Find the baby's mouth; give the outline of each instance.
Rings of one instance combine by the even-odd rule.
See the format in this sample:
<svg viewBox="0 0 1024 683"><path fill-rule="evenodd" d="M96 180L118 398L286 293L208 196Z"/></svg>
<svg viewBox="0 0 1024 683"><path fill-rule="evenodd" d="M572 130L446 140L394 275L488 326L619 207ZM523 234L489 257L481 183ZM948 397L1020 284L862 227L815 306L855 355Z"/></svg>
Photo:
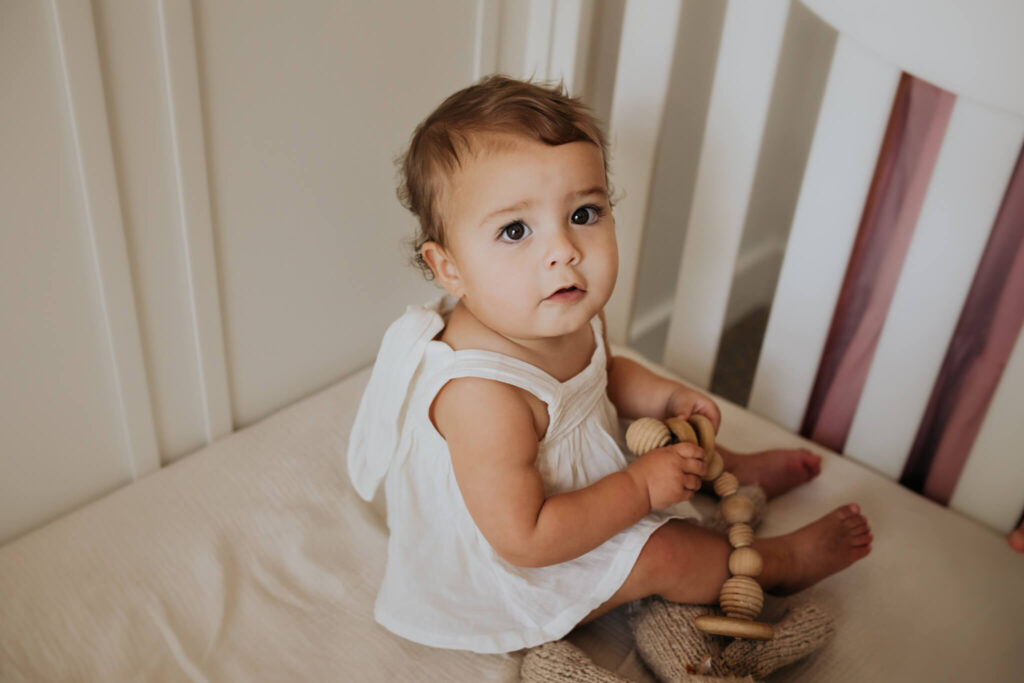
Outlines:
<svg viewBox="0 0 1024 683"><path fill-rule="evenodd" d="M577 300L583 296L587 291L571 284L571 286L560 288L549 296L546 300L553 301L572 301Z"/></svg>

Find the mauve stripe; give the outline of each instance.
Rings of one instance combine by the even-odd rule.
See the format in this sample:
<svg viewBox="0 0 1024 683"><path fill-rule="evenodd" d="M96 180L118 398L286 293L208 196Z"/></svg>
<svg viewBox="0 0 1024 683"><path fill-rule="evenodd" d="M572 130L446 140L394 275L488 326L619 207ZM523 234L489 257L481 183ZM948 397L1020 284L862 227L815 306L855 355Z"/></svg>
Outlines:
<svg viewBox="0 0 1024 683"><path fill-rule="evenodd" d="M955 100L952 94L905 74L901 79L889 124L831 325L803 427L803 434L836 451L843 450L922 206Z"/></svg>
<svg viewBox="0 0 1024 683"><path fill-rule="evenodd" d="M1006 365L1024 325L1024 153L1022 149L1016 165L931 396L901 480L906 485L943 504L949 502Z"/></svg>

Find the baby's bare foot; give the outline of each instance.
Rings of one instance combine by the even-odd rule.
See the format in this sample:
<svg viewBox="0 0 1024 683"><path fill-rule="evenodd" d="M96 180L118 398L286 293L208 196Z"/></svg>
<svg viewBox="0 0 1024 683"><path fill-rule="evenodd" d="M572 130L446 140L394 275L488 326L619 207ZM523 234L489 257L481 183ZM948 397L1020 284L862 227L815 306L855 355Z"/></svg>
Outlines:
<svg viewBox="0 0 1024 683"><path fill-rule="evenodd" d="M1024 553L1024 523L1023 523L1007 537L1009 544L1016 552Z"/></svg>
<svg viewBox="0 0 1024 683"><path fill-rule="evenodd" d="M736 454L718 446L718 451L723 455L725 468L736 476L741 484L756 484L764 490L767 498L771 499L813 479L820 473L822 458L806 449L785 449L771 450L747 454Z"/></svg>
<svg viewBox="0 0 1024 683"><path fill-rule="evenodd" d="M766 559L765 571L761 578L767 589L772 593L784 595L802 590L847 567L870 552L873 538L867 521L856 504L850 504L839 508L818 520L788 535L764 540L756 544Z"/></svg>

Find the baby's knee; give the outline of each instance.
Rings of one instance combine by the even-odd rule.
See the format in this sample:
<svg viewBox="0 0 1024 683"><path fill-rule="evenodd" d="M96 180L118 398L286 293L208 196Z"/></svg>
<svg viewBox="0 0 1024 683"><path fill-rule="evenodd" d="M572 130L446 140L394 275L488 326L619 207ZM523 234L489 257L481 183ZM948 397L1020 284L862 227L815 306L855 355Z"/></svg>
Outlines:
<svg viewBox="0 0 1024 683"><path fill-rule="evenodd" d="M650 595L672 595L679 591L681 581L702 583L709 578L716 586L726 579L728 574L726 567L729 549L727 540L714 533L682 520L672 520L654 532L643 549L637 563L637 568ZM718 577L709 577L708 574L723 574L717 584Z"/></svg>
<svg viewBox="0 0 1024 683"><path fill-rule="evenodd" d="M681 522L674 520L658 528L649 538L638 559L637 566L643 578L643 584L649 588L649 594L662 594L677 582L681 572L689 560L686 556L686 545L682 537L685 532L677 527Z"/></svg>

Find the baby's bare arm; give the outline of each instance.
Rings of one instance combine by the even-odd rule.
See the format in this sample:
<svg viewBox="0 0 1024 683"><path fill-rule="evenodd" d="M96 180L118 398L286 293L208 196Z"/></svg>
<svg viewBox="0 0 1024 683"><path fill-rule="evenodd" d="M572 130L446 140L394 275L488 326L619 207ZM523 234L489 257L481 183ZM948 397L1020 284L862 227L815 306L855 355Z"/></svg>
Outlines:
<svg viewBox="0 0 1024 683"><path fill-rule="evenodd" d="M653 417L661 419L677 416L687 418L694 414L701 414L709 418L717 430L720 422L720 411L714 401L707 395L651 371L642 365L624 356L612 356L605 332L605 346L609 351L607 394L621 418L633 419L644 417Z"/></svg>
<svg viewBox="0 0 1024 683"><path fill-rule="evenodd" d="M516 387L478 378L462 378L449 383L437 394L432 413L433 421L449 445L456 481L471 516L486 539L504 560L519 566L543 566L566 561L586 553L642 518L652 509L690 498L699 485L703 466L700 450L693 447L663 449L639 460L625 470L607 476L583 489L545 498L542 478L535 464L538 440L530 407Z"/></svg>

